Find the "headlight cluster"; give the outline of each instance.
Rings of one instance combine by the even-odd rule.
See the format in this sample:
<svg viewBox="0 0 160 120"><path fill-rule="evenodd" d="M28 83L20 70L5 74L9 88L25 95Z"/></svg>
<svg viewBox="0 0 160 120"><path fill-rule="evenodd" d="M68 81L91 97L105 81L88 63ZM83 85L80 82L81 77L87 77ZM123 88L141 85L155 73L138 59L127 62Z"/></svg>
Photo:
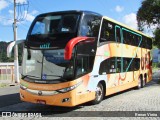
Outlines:
<svg viewBox="0 0 160 120"><path fill-rule="evenodd" d="M22 90L26 90L28 88L26 87L21 84L20 83L20 87Z"/></svg>
<svg viewBox="0 0 160 120"><path fill-rule="evenodd" d="M53 91L41 91L41 95L53 95L61 93L65 93L74 89L79 86L82 82L82 81L72 86L65 88ZM40 90L39 92L39 90L35 90L29 89L25 86L21 84L20 87L22 90L25 90L33 94L39 95Z"/></svg>
<svg viewBox="0 0 160 120"><path fill-rule="evenodd" d="M65 88L58 90L57 91L57 92L64 93L72 90L79 86L82 82L82 81L70 87Z"/></svg>

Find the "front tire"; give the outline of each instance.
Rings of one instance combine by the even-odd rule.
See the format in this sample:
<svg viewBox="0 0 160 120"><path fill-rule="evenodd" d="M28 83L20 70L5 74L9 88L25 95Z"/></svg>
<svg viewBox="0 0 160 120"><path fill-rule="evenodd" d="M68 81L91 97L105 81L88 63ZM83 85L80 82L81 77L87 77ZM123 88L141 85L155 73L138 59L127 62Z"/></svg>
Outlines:
<svg viewBox="0 0 160 120"><path fill-rule="evenodd" d="M91 102L94 104L98 104L103 100L104 96L104 89L102 84L100 83L99 83L96 88L95 99Z"/></svg>

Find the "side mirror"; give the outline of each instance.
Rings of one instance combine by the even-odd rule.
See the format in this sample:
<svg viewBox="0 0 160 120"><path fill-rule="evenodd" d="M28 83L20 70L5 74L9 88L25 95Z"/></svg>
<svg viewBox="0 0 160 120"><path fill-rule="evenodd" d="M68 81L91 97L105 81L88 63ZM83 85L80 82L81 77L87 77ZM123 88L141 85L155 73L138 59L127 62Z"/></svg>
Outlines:
<svg viewBox="0 0 160 120"><path fill-rule="evenodd" d="M11 53L13 49L14 46L25 42L25 40L16 40L18 41L14 41L10 43L7 47L7 57L11 57Z"/></svg>
<svg viewBox="0 0 160 120"><path fill-rule="evenodd" d="M28 52L27 59L28 60L32 59L31 58L31 52L28 48L27 50L27 54Z"/></svg>
<svg viewBox="0 0 160 120"><path fill-rule="evenodd" d="M73 49L75 45L82 41L92 41L96 40L92 37L78 37L71 39L67 44L65 48L64 57L65 60L70 60L71 58Z"/></svg>

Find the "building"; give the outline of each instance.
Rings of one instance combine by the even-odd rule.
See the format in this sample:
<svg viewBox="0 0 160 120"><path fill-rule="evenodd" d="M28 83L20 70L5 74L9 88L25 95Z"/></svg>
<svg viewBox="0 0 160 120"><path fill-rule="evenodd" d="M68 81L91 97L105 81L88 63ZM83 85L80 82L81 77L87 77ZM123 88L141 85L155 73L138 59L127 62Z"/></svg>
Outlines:
<svg viewBox="0 0 160 120"><path fill-rule="evenodd" d="M14 63L0 63L0 80L10 80L12 83L14 79Z"/></svg>

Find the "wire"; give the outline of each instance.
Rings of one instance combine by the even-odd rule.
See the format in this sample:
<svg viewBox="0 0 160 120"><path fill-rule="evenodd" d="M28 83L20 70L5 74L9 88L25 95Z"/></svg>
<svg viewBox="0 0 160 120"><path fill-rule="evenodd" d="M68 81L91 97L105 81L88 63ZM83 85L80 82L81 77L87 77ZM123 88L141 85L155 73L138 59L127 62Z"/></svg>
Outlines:
<svg viewBox="0 0 160 120"><path fill-rule="evenodd" d="M10 25L2 25L0 24L1 27L9 28L13 26Z"/></svg>
<svg viewBox="0 0 160 120"><path fill-rule="evenodd" d="M29 5L29 1L28 1L24 3L16 3L17 8L18 6L17 15L17 22L23 21L26 20L27 15L28 13Z"/></svg>
<svg viewBox="0 0 160 120"><path fill-rule="evenodd" d="M0 19L8 20L12 20L14 19L3 17L0 16Z"/></svg>

